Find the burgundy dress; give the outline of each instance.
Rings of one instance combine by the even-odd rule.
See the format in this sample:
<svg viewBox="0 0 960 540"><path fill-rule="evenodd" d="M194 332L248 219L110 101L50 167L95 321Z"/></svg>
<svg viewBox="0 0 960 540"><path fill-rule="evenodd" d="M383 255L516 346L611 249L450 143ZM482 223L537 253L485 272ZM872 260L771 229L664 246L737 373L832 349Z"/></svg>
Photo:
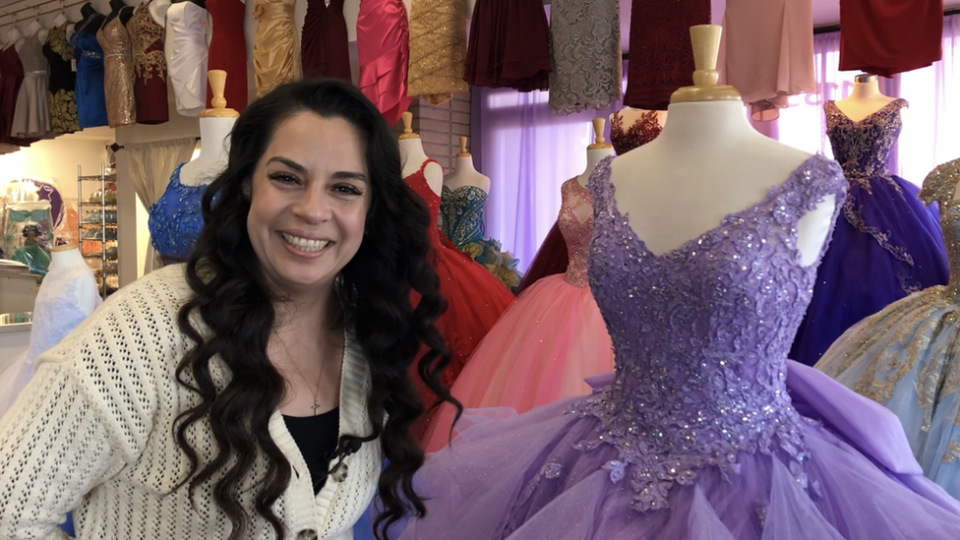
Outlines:
<svg viewBox="0 0 960 540"><path fill-rule="evenodd" d="M839 70L844 71L861 71L886 77L931 65L942 58L943 2L935 0L845 0L840 3L840 15L841 25Z"/></svg>
<svg viewBox="0 0 960 540"><path fill-rule="evenodd" d="M11 45L0 52L0 143L7 143L18 144L18 141L11 139L11 130L20 88L24 78L24 70L15 46Z"/></svg>
<svg viewBox="0 0 960 540"><path fill-rule="evenodd" d="M244 31L245 4L239 0L206 0L205 5L212 19L212 35L209 49L208 70L224 70L227 74L224 93L228 108L241 112L246 108L248 99L248 86L246 45ZM212 90L207 84L207 108L212 108Z"/></svg>
<svg viewBox="0 0 960 540"><path fill-rule="evenodd" d="M692 75L695 70L689 27L696 25L709 24L711 13L710 0L672 0L668 3L657 0L633 0L630 29L630 58L628 64L628 86L623 101L626 106L650 110L666 110L672 93L681 87L692 84Z"/></svg>
<svg viewBox="0 0 960 540"><path fill-rule="evenodd" d="M478 0L474 9L465 64L464 80L473 86L496 87L511 87L523 92L547 89L550 70L549 39L549 25L541 0Z"/></svg>
<svg viewBox="0 0 960 540"><path fill-rule="evenodd" d="M329 0L307 0L307 9L302 31L301 58L301 67L304 78L319 77L328 77L351 81L351 75L348 44L347 27L343 12L344 0Z"/></svg>
<svg viewBox="0 0 960 540"><path fill-rule="evenodd" d="M164 29L154 21L149 12L148 2L139 6L125 25L133 46L134 54L134 89L137 124L160 124L169 121L166 73L167 67L164 55Z"/></svg>

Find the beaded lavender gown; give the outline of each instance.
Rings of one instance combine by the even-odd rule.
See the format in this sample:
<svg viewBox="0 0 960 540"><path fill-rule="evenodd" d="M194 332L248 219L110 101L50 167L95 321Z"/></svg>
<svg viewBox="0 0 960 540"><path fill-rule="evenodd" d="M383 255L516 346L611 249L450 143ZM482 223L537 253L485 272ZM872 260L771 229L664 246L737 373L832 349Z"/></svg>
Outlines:
<svg viewBox="0 0 960 540"><path fill-rule="evenodd" d="M560 401L517 416L495 409L470 409L453 446L431 455L414 482L428 498L426 518L409 521L401 539L701 540L954 540L960 532L960 505L922 475L896 418L881 406L850 391L815 370L787 360L787 352L809 299L817 265L802 266L795 242L798 218L826 195L834 195L840 208L846 185L836 162L814 155L762 201L725 219L719 226L665 254L653 255L616 208L608 158L598 166L589 182L594 210L594 231L589 254L588 279L614 344L616 372L592 379L593 395Z"/></svg>

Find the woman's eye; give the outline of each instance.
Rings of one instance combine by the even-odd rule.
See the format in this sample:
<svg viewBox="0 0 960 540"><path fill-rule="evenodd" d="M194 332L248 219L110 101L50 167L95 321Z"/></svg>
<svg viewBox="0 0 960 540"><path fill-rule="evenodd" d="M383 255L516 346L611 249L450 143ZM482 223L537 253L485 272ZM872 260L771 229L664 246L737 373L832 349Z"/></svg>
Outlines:
<svg viewBox="0 0 960 540"><path fill-rule="evenodd" d="M362 195L362 191L356 187L348 184L344 184L340 185L336 185L334 189L339 193L347 194L352 195Z"/></svg>
<svg viewBox="0 0 960 540"><path fill-rule="evenodd" d="M300 184L299 180L295 177L291 175L284 173L272 173L267 177L275 181L287 184Z"/></svg>

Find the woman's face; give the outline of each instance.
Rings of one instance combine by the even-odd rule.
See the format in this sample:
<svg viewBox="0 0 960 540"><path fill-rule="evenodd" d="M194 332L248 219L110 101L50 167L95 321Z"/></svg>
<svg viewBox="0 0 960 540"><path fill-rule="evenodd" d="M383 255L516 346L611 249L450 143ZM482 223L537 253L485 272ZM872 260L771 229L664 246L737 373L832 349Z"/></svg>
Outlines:
<svg viewBox="0 0 960 540"><path fill-rule="evenodd" d="M332 285L337 274L356 254L363 239L365 219L370 202L370 187L363 143L357 130L345 120L338 118L325 118L311 112L301 112L280 123L253 173L250 183L251 205L247 220L247 230L252 246L269 281L280 292L301 297L319 293Z"/></svg>

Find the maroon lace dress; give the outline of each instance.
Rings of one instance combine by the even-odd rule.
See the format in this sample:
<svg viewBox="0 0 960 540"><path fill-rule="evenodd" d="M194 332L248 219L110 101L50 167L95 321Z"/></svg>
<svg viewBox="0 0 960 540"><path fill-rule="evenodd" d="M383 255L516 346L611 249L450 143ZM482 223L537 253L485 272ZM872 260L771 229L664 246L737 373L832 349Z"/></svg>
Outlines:
<svg viewBox="0 0 960 540"><path fill-rule="evenodd" d="M160 124L168 121L167 82L166 78L167 68L164 52L164 29L154 21L148 10L149 2L139 6L125 25L133 46L134 56L134 91L136 106L136 121L141 124Z"/></svg>

